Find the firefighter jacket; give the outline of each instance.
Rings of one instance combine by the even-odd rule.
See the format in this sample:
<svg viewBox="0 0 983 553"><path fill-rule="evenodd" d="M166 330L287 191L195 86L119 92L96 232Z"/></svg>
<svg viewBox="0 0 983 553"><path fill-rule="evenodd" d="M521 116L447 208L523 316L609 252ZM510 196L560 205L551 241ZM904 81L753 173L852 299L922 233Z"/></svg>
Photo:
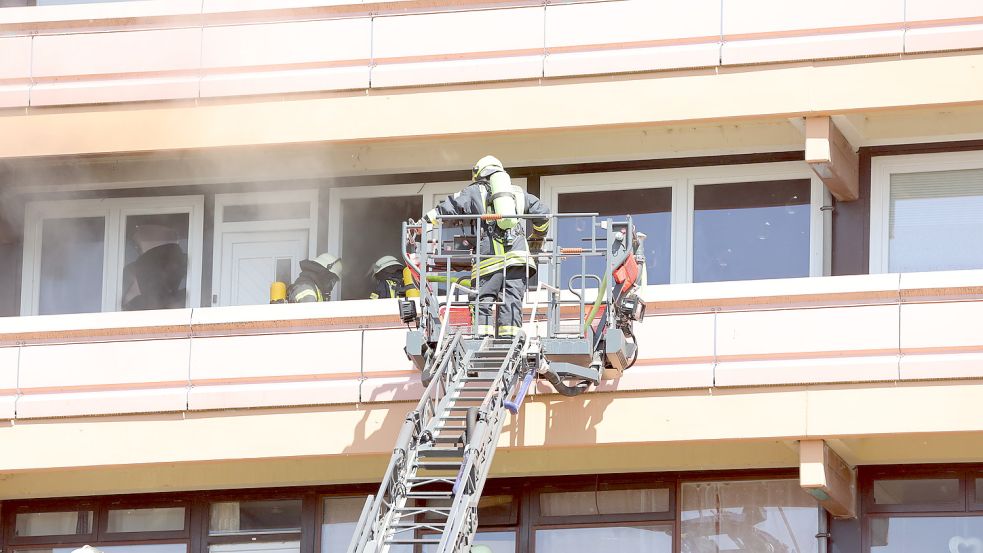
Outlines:
<svg viewBox="0 0 983 553"><path fill-rule="evenodd" d="M337 276L315 263L306 260L301 262L302 272L288 290L287 299L289 303L299 303L329 301L334 286L337 281Z"/></svg>
<svg viewBox="0 0 983 553"><path fill-rule="evenodd" d="M536 269L536 261L530 255L527 236L537 241L542 239L548 231L550 210L543 202L533 195L526 193L520 198L524 204L517 206L519 214L542 215L542 218L522 219L509 231L502 230L494 221L466 221L465 226L471 225L471 232L476 232L476 225L481 225L481 234L477 252L483 257L472 271L472 279L499 271L506 267L527 265L533 273ZM488 189L484 183L477 182L450 196L427 214L430 224L436 224L436 215L478 215L494 213Z"/></svg>

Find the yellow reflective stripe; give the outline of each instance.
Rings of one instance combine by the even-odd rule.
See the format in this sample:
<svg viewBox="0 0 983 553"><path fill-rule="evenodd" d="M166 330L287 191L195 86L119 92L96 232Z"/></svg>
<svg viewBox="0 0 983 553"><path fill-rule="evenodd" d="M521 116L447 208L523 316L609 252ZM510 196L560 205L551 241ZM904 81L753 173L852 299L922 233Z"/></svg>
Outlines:
<svg viewBox="0 0 983 553"><path fill-rule="evenodd" d="M439 222L437 218L438 213L436 209L431 209L425 216L431 225L435 225Z"/></svg>
<svg viewBox="0 0 983 553"><path fill-rule="evenodd" d="M498 256L484 260L472 271L472 280L477 276L482 276L500 270L504 267L509 267L523 265L535 266L535 262L526 251L513 251L507 253L503 256Z"/></svg>
<svg viewBox="0 0 983 553"><path fill-rule="evenodd" d="M297 294L295 297L295 300L299 300L306 297L310 296L314 296L317 301L322 301L318 293L311 289L305 289Z"/></svg>
<svg viewBox="0 0 983 553"><path fill-rule="evenodd" d="M379 297L378 293L372 292L369 297L369 299L378 299Z"/></svg>
<svg viewBox="0 0 983 553"><path fill-rule="evenodd" d="M498 326L498 336L514 336L522 328L517 326Z"/></svg>
<svg viewBox="0 0 983 553"><path fill-rule="evenodd" d="M549 220L547 220L544 224L540 226L538 225L533 225L533 227L534 231L539 232L544 232L548 229L550 224Z"/></svg>
<svg viewBox="0 0 983 553"><path fill-rule="evenodd" d="M494 254L498 256L504 255L506 254L505 250L504 245L501 241L492 239L493 248L494 250Z"/></svg>
<svg viewBox="0 0 983 553"><path fill-rule="evenodd" d="M493 335L494 333L494 327L491 325L478 325L477 330L478 334L482 334Z"/></svg>

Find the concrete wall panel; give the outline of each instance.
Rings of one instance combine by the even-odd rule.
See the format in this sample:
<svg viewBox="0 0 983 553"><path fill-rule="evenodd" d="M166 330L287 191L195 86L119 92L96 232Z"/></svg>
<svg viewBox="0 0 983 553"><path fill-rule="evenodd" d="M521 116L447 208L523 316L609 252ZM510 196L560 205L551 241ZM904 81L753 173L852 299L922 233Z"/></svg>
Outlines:
<svg viewBox="0 0 983 553"><path fill-rule="evenodd" d="M46 83L38 83L30 91L31 105L38 106L148 101L159 100L191 99L198 96L199 82L198 77L168 77L162 78L105 80Z"/></svg>
<svg viewBox="0 0 983 553"><path fill-rule="evenodd" d="M18 37L0 37L0 50L3 54L0 58L0 81L12 79L30 79L31 73L31 37L25 36Z"/></svg>
<svg viewBox="0 0 983 553"><path fill-rule="evenodd" d="M237 379L250 379L273 380L301 375L314 379L318 375L335 375L355 379L360 372L361 360L358 331L344 332L312 332L200 338L193 339L191 345L191 377L193 381L232 382Z"/></svg>
<svg viewBox="0 0 983 553"><path fill-rule="evenodd" d="M977 0L947 0L943 1L931 0L905 0L905 14L908 22L939 20L963 18L983 17L983 5Z"/></svg>
<svg viewBox="0 0 983 553"><path fill-rule="evenodd" d="M367 18L344 19L214 27L205 28L202 37L202 66L206 71L210 69L295 64L316 64L352 60L368 60L371 55L371 20Z"/></svg>
<svg viewBox="0 0 983 553"><path fill-rule="evenodd" d="M905 52L909 53L979 48L983 47L983 24L975 24L971 25L961 25L938 27L908 29L905 34Z"/></svg>
<svg viewBox="0 0 983 553"><path fill-rule="evenodd" d="M188 391L188 409L193 411L202 410L314 405L353 403L358 402L358 383L356 379L333 381L311 381L255 384L195 386Z"/></svg>
<svg viewBox="0 0 983 553"><path fill-rule="evenodd" d="M29 105L30 91L30 85L0 85L0 108L9 108L26 107Z"/></svg>
<svg viewBox="0 0 983 553"><path fill-rule="evenodd" d="M541 77L543 69L543 55L467 60L437 61L428 62L381 64L372 68L371 83L373 87L379 88L449 83L463 83L514 80Z"/></svg>
<svg viewBox="0 0 983 553"><path fill-rule="evenodd" d="M544 76L550 77L592 74L633 72L716 66L719 62L720 44L715 43L644 48L630 48L596 51L561 53L550 53L546 58L544 64Z"/></svg>
<svg viewBox="0 0 983 553"><path fill-rule="evenodd" d="M865 357L827 358L798 360L737 361L720 363L715 367L715 385L720 386L752 386L874 381L893 381L898 379L898 356L871 356Z"/></svg>
<svg viewBox="0 0 983 553"><path fill-rule="evenodd" d="M902 53L904 46L902 29L894 30L858 33L774 38L750 40L725 41L721 50L721 61L724 65L764 63L783 61L858 57Z"/></svg>
<svg viewBox="0 0 983 553"><path fill-rule="evenodd" d="M339 67L282 71L220 73L202 77L200 84L200 96L205 97L216 97L273 94L296 92L311 92L325 90L342 90L369 88L369 65L350 67Z"/></svg>
<svg viewBox="0 0 983 553"><path fill-rule="evenodd" d="M940 349L973 348L983 350L983 327L980 323L983 319L983 302L951 302L941 303L903 304L901 308L900 344L903 351L913 353L930 349Z"/></svg>
<svg viewBox="0 0 983 553"><path fill-rule="evenodd" d="M173 71L197 71L201 55L201 28L196 28L37 36L34 40L33 65L34 78L164 72Z"/></svg>
<svg viewBox="0 0 983 553"><path fill-rule="evenodd" d="M46 389L54 391L74 387L106 387L142 384L186 382L188 378L189 339L174 339L170 340L150 340L95 343L23 346L20 356L20 387L26 389Z"/></svg>
<svg viewBox="0 0 983 553"><path fill-rule="evenodd" d="M824 357L824 353L838 353L846 356L848 351L880 352L887 350L896 351L898 347L898 307L893 305L724 313L717 315L717 353L718 357L751 355L760 356L796 354L802 356L813 354Z"/></svg>
<svg viewBox="0 0 983 553"><path fill-rule="evenodd" d="M14 410L17 386L17 377L19 353L19 348L15 347L8 347L6 348L0 348L0 419L10 419L14 418Z"/></svg>
<svg viewBox="0 0 983 553"><path fill-rule="evenodd" d="M375 330L366 330L362 339L363 355L363 373L368 374L374 372L409 371L415 370L411 362L407 357L404 351L406 340L406 329ZM356 345L352 343L350 347Z"/></svg>
<svg viewBox="0 0 983 553"><path fill-rule="evenodd" d="M779 32L839 27L851 27L902 23L905 18L905 0L868 0L860 3L850 0L831 0L818 4L804 4L782 0L723 0L723 20L722 27L724 35Z"/></svg>
<svg viewBox="0 0 983 553"><path fill-rule="evenodd" d="M544 10L540 7L529 8L481 10L386 17L376 18L373 23L373 57L383 61L389 58L444 56L449 60L466 53L519 51L531 49L542 50L544 43Z"/></svg>
<svg viewBox="0 0 983 553"><path fill-rule="evenodd" d="M35 393L19 396L16 406L18 419L143 413L168 412L177 412L185 410L187 391L185 387L110 391L62 393Z"/></svg>
<svg viewBox="0 0 983 553"><path fill-rule="evenodd" d="M901 357L900 368L900 379L905 380L933 380L953 378L983 378L983 353L952 353L950 354L931 354L905 355Z"/></svg>

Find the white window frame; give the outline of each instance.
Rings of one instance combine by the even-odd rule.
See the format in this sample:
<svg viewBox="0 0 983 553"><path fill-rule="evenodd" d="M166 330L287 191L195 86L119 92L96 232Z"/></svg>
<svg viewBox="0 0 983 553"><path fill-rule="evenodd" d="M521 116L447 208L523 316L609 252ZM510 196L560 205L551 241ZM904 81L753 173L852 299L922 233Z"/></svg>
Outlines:
<svg viewBox="0 0 983 553"><path fill-rule="evenodd" d="M37 315L39 310L41 241L44 220L55 218L105 217L103 273L101 312L120 311L123 263L125 246L125 217L133 215L145 215L187 213L189 217L187 294L189 307L200 307L204 205L204 197L200 195L174 196L43 201L29 203L26 208L24 235L24 259L22 271L21 315Z"/></svg>
<svg viewBox="0 0 983 553"><path fill-rule="evenodd" d="M216 306L221 285L222 254L223 237L225 233L248 232L270 232L300 230L308 230L308 258L317 256L317 245L319 188L290 190L216 194L214 209L213 253L212 268L212 289L211 304ZM224 211L227 206L242 205L262 205L274 203L294 203L307 202L310 206L308 218L255 221L224 222Z"/></svg>
<svg viewBox="0 0 983 553"><path fill-rule="evenodd" d="M716 184L808 179L810 183L810 231L809 276L821 276L829 272L825 244L828 240L828 216L820 209L829 202L828 193L821 181L805 162L780 162L774 163L615 172L546 176L541 179L542 196L550 206L558 206L559 194L580 192L631 190L653 188L672 188L670 263L670 284L692 282L693 268L694 193L697 186Z"/></svg>
<svg viewBox="0 0 983 553"><path fill-rule="evenodd" d="M871 160L870 243L869 273L874 274L889 272L889 256L890 192L891 176L896 174L975 169L983 169L983 149L978 151L933 153L875 157Z"/></svg>
<svg viewBox="0 0 983 553"><path fill-rule="evenodd" d="M450 195L462 190L471 183L467 181L445 181L441 182L333 188L329 189L329 247L328 251L342 258L343 262L345 254L341 251L344 230L342 226L341 215L341 202L350 199L383 198L391 197L422 196L423 215L443 200L445 196ZM523 178L513 178L512 183L525 190L527 186L527 180ZM339 293L333 295L335 299L342 297L343 279L335 286Z"/></svg>

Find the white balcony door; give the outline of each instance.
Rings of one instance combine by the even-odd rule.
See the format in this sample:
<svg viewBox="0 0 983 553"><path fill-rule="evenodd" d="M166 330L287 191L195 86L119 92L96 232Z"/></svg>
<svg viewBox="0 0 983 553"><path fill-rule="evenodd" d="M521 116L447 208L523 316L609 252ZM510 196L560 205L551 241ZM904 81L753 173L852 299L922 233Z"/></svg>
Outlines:
<svg viewBox="0 0 983 553"><path fill-rule="evenodd" d="M309 234L307 230L256 232L233 232L223 234L221 271L222 279L216 305L251 305L268 303L270 284L277 280L283 280L289 285L299 274L299 262L308 257L309 245Z"/></svg>

